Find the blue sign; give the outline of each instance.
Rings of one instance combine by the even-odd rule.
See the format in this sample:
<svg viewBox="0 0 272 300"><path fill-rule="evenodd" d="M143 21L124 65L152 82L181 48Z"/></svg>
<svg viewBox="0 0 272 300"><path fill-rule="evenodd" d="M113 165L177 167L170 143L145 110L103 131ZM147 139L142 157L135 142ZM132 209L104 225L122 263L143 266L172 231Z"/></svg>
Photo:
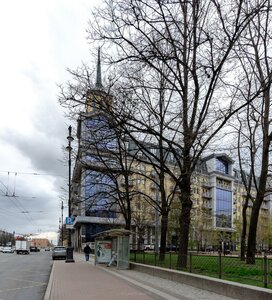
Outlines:
<svg viewBox="0 0 272 300"><path fill-rule="evenodd" d="M74 221L75 218L73 217L66 217L66 225L73 225Z"/></svg>

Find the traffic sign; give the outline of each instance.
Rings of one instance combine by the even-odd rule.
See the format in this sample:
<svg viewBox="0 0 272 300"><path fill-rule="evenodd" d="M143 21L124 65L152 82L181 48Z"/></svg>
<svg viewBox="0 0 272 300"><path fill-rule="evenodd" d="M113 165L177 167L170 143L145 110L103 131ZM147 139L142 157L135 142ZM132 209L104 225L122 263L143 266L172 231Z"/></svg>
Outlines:
<svg viewBox="0 0 272 300"><path fill-rule="evenodd" d="M74 221L74 217L66 217L66 225L73 225Z"/></svg>

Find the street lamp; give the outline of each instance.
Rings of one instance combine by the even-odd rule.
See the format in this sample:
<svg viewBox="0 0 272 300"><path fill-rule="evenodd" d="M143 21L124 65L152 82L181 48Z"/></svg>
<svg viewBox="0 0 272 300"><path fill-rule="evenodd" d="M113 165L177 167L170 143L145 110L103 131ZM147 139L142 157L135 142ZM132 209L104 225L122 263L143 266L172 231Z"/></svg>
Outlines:
<svg viewBox="0 0 272 300"><path fill-rule="evenodd" d="M61 211L62 209L61 218L61 244L63 247L64 232L63 217L63 207L64 209L63 205L63 201L62 200Z"/></svg>
<svg viewBox="0 0 272 300"><path fill-rule="evenodd" d="M74 139L71 134L72 128L70 125L68 129L69 133L69 134L67 138L68 142L68 146L65 148L68 150L69 156L68 162L69 172L69 180L68 187L69 191L68 196L69 194L68 203L68 216L70 221L71 219L71 152L72 150L71 143ZM71 230L72 229L68 228L68 245L66 255L66 263L71 262L75 262L73 258L73 249L71 241ZM70 226L72 225L67 225Z"/></svg>

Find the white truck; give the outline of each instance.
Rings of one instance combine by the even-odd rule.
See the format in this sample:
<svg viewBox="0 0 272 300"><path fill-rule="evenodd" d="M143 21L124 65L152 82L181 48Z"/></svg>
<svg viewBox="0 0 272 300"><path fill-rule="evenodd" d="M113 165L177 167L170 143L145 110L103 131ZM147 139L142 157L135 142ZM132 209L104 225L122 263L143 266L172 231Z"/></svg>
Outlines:
<svg viewBox="0 0 272 300"><path fill-rule="evenodd" d="M16 253L19 254L29 254L30 250L30 246L31 242L26 240L16 240L15 249Z"/></svg>

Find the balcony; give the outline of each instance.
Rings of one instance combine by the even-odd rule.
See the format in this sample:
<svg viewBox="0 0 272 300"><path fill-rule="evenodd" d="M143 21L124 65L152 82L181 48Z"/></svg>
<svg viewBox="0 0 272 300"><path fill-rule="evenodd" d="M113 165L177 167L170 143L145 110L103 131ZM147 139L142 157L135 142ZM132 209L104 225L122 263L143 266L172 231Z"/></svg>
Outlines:
<svg viewBox="0 0 272 300"><path fill-rule="evenodd" d="M170 192L173 193L174 192L176 194L180 194L181 193L180 188L176 187L176 189L173 185L170 189Z"/></svg>
<svg viewBox="0 0 272 300"><path fill-rule="evenodd" d="M204 198L208 198L211 199L212 197L210 193L209 192L205 192L203 193L202 194L203 199Z"/></svg>
<svg viewBox="0 0 272 300"><path fill-rule="evenodd" d="M261 209L265 210L269 210L269 206L267 204L263 204L261 207Z"/></svg>
<svg viewBox="0 0 272 300"><path fill-rule="evenodd" d="M219 188L231 191L232 189L231 185L228 185L217 183L216 187Z"/></svg>
<svg viewBox="0 0 272 300"><path fill-rule="evenodd" d="M212 188L212 184L209 182L203 182L202 185L202 187L207 188Z"/></svg>
<svg viewBox="0 0 272 300"><path fill-rule="evenodd" d="M253 205L253 203L252 202L248 202L248 207L252 207ZM245 204L244 200L242 203L242 206L246 205Z"/></svg>
<svg viewBox="0 0 272 300"><path fill-rule="evenodd" d="M212 209L211 203L203 203L201 207L203 208L201 209Z"/></svg>
<svg viewBox="0 0 272 300"><path fill-rule="evenodd" d="M129 179L127 183L129 187L133 187L134 185L134 181L130 179L130 181ZM126 186L126 182L123 178L121 181L121 185L124 186Z"/></svg>
<svg viewBox="0 0 272 300"><path fill-rule="evenodd" d="M158 190L159 189L159 185L158 185L155 183L151 183L150 188L150 189L154 190Z"/></svg>
<svg viewBox="0 0 272 300"><path fill-rule="evenodd" d="M153 178L159 177L158 176L158 175L153 169L150 173L150 177Z"/></svg>

